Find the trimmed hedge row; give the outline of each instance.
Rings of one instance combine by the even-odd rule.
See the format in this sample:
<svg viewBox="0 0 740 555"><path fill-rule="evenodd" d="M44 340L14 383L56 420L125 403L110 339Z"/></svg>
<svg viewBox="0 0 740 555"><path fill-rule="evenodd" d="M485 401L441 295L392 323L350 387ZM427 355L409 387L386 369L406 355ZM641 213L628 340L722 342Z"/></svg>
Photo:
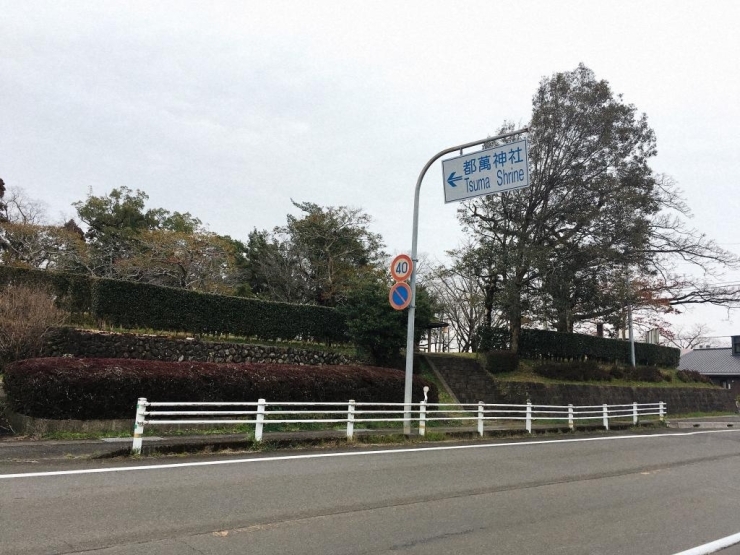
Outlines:
<svg viewBox="0 0 740 555"><path fill-rule="evenodd" d="M485 353L484 360L484 364L487 371L492 374L496 374L512 372L518 368L519 362L519 356L511 351L501 351L493 350Z"/></svg>
<svg viewBox="0 0 740 555"><path fill-rule="evenodd" d="M63 273L16 267L0 266L0 287L10 283L18 285L36 286L49 289L57 298L57 303L59 307L69 311L73 314L91 312L91 286L94 278L84 275Z"/></svg>
<svg viewBox="0 0 740 555"><path fill-rule="evenodd" d="M523 329L520 337L519 354L521 358L559 361L580 360L591 360L607 363L630 363L630 345L628 341L591 336L582 334L558 332L534 329ZM680 356L680 349L635 342L635 364L673 368L678 367ZM484 351L490 349L508 349L510 340L508 330L496 328L479 329L479 350Z"/></svg>
<svg viewBox="0 0 740 555"><path fill-rule="evenodd" d="M99 279L94 282L92 289L92 313L95 318L119 326L132 328L141 327L163 330L211 334L231 334L271 340L278 339L292 340L296 338L321 341L346 341L346 323L343 316L333 308L273 302L201 293L180 289L117 280Z"/></svg>
<svg viewBox="0 0 740 555"><path fill-rule="evenodd" d="M154 401L208 402L255 401L262 397L272 402L281 401L345 402L351 399L361 402L403 402L405 375L401 371L365 366L312 366L248 364L185 363L118 359L37 358L14 363L6 366L4 382L8 403L14 411L31 417L57 419L133 419L137 399L142 396ZM435 385L420 377L413 377L413 401L423 400L423 386L429 386L429 402L438 403L438 391Z"/></svg>
<svg viewBox="0 0 740 555"><path fill-rule="evenodd" d="M679 381L686 383L702 383L713 384L712 380L708 376L704 375L697 371L693 370L679 370L676 372L676 376Z"/></svg>
<svg viewBox="0 0 740 555"><path fill-rule="evenodd" d="M0 266L0 286L10 282L47 287L57 296L60 307L68 309L73 313L90 313L96 320L123 327L147 328L165 331L182 331L204 334L232 334L269 340L282 339L287 340L298 339L328 342L347 341L347 326L344 316L333 308L273 302L203 293L161 286L31 269Z"/></svg>
<svg viewBox="0 0 740 555"><path fill-rule="evenodd" d="M533 370L535 374L554 379L568 381L610 381L614 379L638 382L659 383L664 381L669 382L673 381L673 375L669 373L663 373L655 366L637 366L633 368L629 366L615 366L608 368L601 367L594 359L586 361L552 362L545 362L535 366ZM682 383L712 383L709 378L695 371L688 371L678 370L675 378Z"/></svg>

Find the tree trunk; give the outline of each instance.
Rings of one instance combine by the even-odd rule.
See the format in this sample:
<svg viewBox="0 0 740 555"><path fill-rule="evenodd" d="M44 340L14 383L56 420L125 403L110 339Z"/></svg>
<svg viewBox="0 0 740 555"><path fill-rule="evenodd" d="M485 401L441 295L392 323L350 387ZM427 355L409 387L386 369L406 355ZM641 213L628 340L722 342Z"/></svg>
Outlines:
<svg viewBox="0 0 740 555"><path fill-rule="evenodd" d="M567 308L563 307L558 307L557 311L556 332L569 332L569 323L568 312Z"/></svg>
<svg viewBox="0 0 740 555"><path fill-rule="evenodd" d="M487 288L485 292L484 307L485 308L484 315L484 323L485 327L491 327L492 323L493 301L494 296L494 292L493 288Z"/></svg>
<svg viewBox="0 0 740 555"><path fill-rule="evenodd" d="M510 321L511 335L510 350L515 353L519 354L519 347L521 332L521 317L516 318L512 318L511 323Z"/></svg>

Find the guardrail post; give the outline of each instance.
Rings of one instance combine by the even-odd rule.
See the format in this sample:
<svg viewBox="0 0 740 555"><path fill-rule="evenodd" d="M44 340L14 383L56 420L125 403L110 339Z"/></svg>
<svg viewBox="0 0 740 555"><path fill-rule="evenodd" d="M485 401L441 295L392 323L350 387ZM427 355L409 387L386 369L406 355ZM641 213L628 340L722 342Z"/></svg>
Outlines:
<svg viewBox="0 0 740 555"><path fill-rule="evenodd" d="M484 402L479 400L478 407L478 432L481 437L484 435Z"/></svg>
<svg viewBox="0 0 740 555"><path fill-rule="evenodd" d="M350 400L348 405L347 422L347 428L346 433L347 439L351 441L353 439L355 412L355 404L356 404L355 400Z"/></svg>
<svg viewBox="0 0 740 555"><path fill-rule="evenodd" d="M607 404L603 404L603 425L606 430L609 430L609 423L608 408Z"/></svg>
<svg viewBox="0 0 740 555"><path fill-rule="evenodd" d="M425 436L426 416L426 411L427 401L425 400L420 402L419 425L419 434L421 437Z"/></svg>
<svg viewBox="0 0 740 555"><path fill-rule="evenodd" d="M262 442L263 430L263 425L265 414L266 401L261 397L258 401L256 418L255 431L255 442Z"/></svg>
<svg viewBox="0 0 740 555"><path fill-rule="evenodd" d="M569 404L568 407L568 425L570 430L573 431L574 429L574 409L573 404Z"/></svg>
<svg viewBox="0 0 740 555"><path fill-rule="evenodd" d="M661 422L664 422L665 418L665 403L662 401L660 401L659 406L659 417Z"/></svg>
<svg viewBox="0 0 740 555"><path fill-rule="evenodd" d="M132 450L132 454L137 455L141 454L142 447L145 417L145 412L147 404L147 398L139 398L137 402L136 413L134 425L134 429Z"/></svg>
<svg viewBox="0 0 740 555"><path fill-rule="evenodd" d="M636 426L638 425L638 404L637 402L633 402L633 425Z"/></svg>
<svg viewBox="0 0 740 555"><path fill-rule="evenodd" d="M528 433L532 433L532 405L531 401L527 401L526 416L526 430Z"/></svg>

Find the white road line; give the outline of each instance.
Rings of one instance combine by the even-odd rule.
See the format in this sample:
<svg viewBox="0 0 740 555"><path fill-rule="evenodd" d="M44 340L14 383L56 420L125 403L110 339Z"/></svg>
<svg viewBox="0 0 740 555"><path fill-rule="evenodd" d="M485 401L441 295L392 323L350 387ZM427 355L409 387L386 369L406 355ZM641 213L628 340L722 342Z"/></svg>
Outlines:
<svg viewBox="0 0 740 555"><path fill-rule="evenodd" d="M719 551L726 548L740 543L740 533L738 533L688 550L686 550L674 555L708 555Z"/></svg>
<svg viewBox="0 0 740 555"><path fill-rule="evenodd" d="M420 453L434 451L494 448L512 448L536 445L555 445L567 443L573 443L607 441L617 441L634 439L641 440L661 438L683 438L687 436L721 433L739 433L740 429L724 429L677 433L672 433L582 438L555 440L543 440L512 443L474 444L464 445L442 446L362 451L355 451L335 453L320 453L300 455L292 455L209 461L103 468L7 474L0 474L0 479L13 479L43 477L135 471L169 469L223 465L326 458L367 456L376 455L390 455L404 453Z"/></svg>

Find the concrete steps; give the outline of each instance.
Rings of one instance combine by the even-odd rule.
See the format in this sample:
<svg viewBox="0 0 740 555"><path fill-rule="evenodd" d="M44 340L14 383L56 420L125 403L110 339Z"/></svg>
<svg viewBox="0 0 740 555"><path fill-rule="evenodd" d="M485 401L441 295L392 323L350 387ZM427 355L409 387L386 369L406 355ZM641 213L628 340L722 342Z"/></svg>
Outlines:
<svg viewBox="0 0 740 555"><path fill-rule="evenodd" d="M497 390L493 379L488 372L481 367L476 360L453 355L435 354L425 354L424 356L441 376L453 395L462 403L475 403L482 401L489 403L494 403L497 396Z"/></svg>

